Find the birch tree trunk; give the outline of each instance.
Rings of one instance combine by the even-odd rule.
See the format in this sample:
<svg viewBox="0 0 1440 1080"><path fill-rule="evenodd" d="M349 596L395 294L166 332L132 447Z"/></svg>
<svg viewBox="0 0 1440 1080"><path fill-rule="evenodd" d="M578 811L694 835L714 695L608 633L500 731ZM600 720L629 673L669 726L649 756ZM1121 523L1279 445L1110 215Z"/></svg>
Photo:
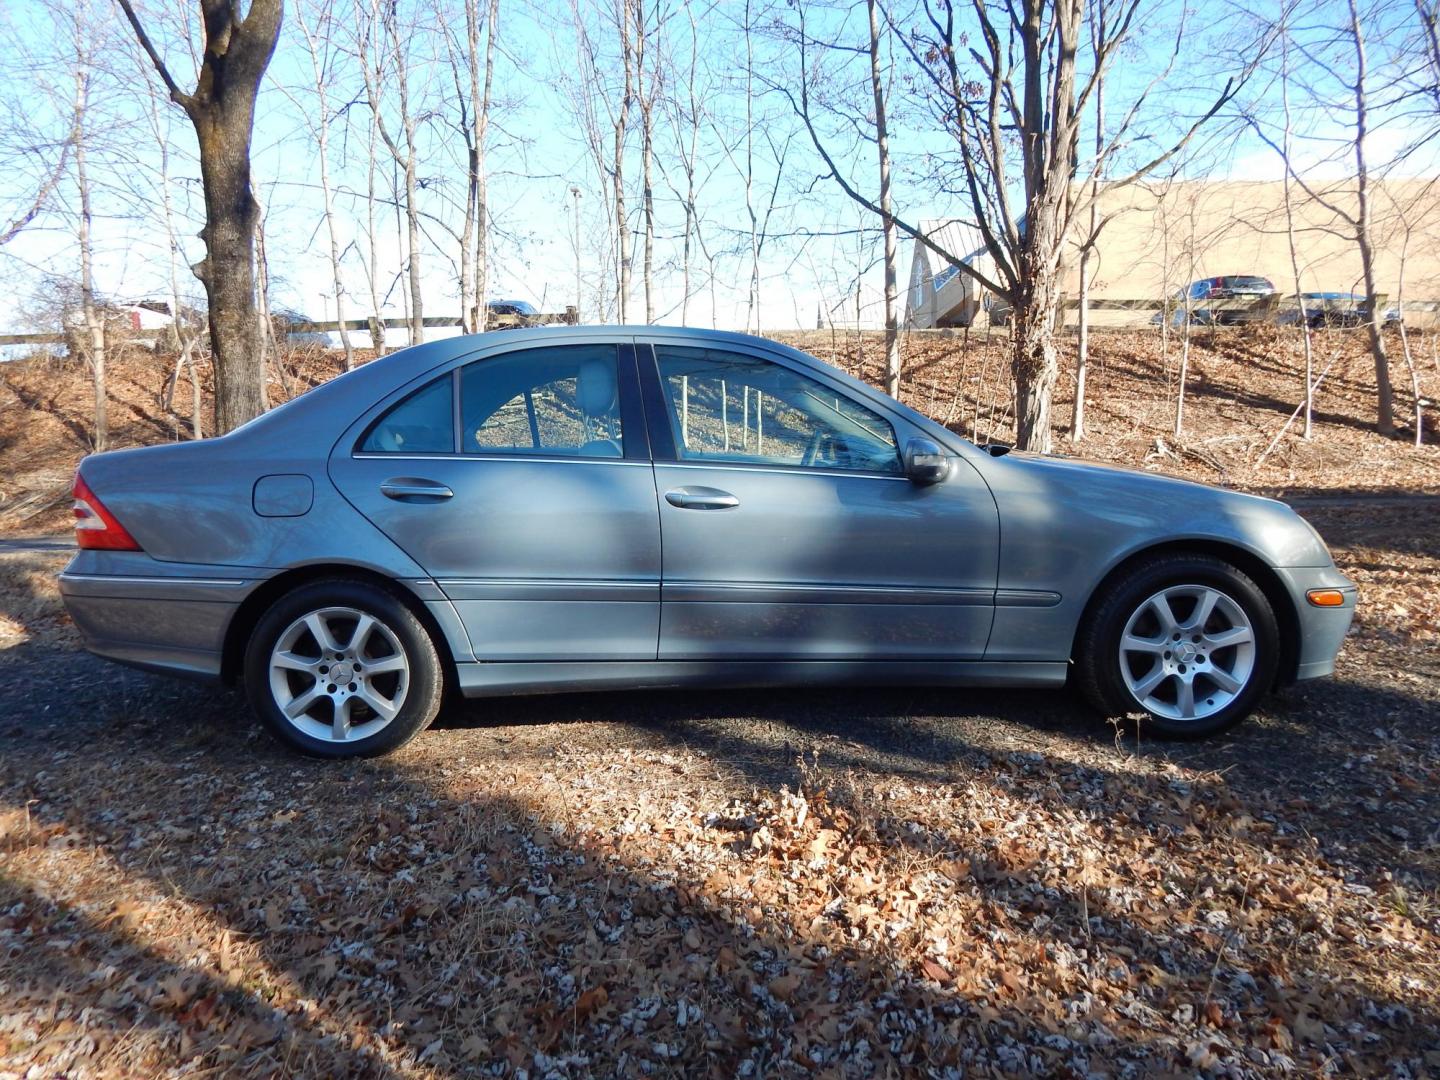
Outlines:
<svg viewBox="0 0 1440 1080"><path fill-rule="evenodd" d="M366 213L368 248L367 255L367 273L371 304L370 323L371 342L377 357L386 355L386 330L378 280L378 235L375 211L376 203L377 140L375 125L371 124L368 128L367 151L367 188Z"/></svg>
<svg viewBox="0 0 1440 1080"><path fill-rule="evenodd" d="M893 214L891 188L891 165L886 110L886 99L880 53L880 38L876 0L866 0L869 28L870 71L874 105L880 188L879 202L882 222L884 257L885 359L886 393L898 399L900 391L901 361L899 344L898 303L897 231Z"/></svg>
<svg viewBox="0 0 1440 1080"><path fill-rule="evenodd" d="M1287 237L1299 324L1302 334L1304 366L1302 437L1307 440L1312 438L1314 387L1313 343L1308 311L1304 299L1302 276L1295 227L1292 182L1292 119L1289 95L1288 28L1282 40L1281 77L1282 115L1283 121L1281 151L1284 159L1283 196Z"/></svg>
<svg viewBox="0 0 1440 1080"><path fill-rule="evenodd" d="M424 341L421 232L419 221L417 158L417 126L410 99L409 64L405 46L400 37L397 12L388 4L382 12L372 3L370 24L361 39L360 60L374 127L394 164L404 175L405 246L408 287L408 343L413 346ZM381 99L381 81L394 86L399 115L400 141L393 135L384 117ZM378 17L385 41L380 47L383 56L372 65L366 43ZM383 54L387 46L394 68L394 76L385 81Z"/></svg>
<svg viewBox="0 0 1440 1080"><path fill-rule="evenodd" d="M318 114L312 125L317 141L317 162L319 169L324 218L327 230L336 316L344 357L344 368L348 371L354 368L354 350L346 324L345 297L341 260L341 248L334 209L329 159L330 113L328 98L326 64L322 61L316 36L305 20L303 3L296 3L296 20L306 40L314 81ZM317 30L328 35L333 27L329 5L323 10Z"/></svg>
<svg viewBox="0 0 1440 1080"><path fill-rule="evenodd" d="M634 94L634 44L632 36L632 5L641 0L619 0L619 30L623 70L623 89L620 105L614 117L614 150L612 172L614 188L615 224L617 239L617 307L618 320L622 325L628 321L628 307L631 285L631 259L624 179L624 155L629 114Z"/></svg>
<svg viewBox="0 0 1440 1080"><path fill-rule="evenodd" d="M1105 150L1104 76L1103 71L1095 75L1093 95L1095 102L1095 136L1094 145L1096 158L1090 196L1088 232L1080 254L1078 273L1077 352L1075 392L1070 437L1073 444L1081 444L1085 435L1085 414L1090 334L1090 292L1092 285L1092 270L1101 223L1098 202ZM1094 47L1098 51L1107 38L1106 29L1107 4L1100 2L1095 9Z"/></svg>
<svg viewBox="0 0 1440 1080"><path fill-rule="evenodd" d="M87 170L87 136L85 123L89 94L88 58L76 57L73 137L76 178L80 207L78 238L80 261L81 311L87 338L87 360L92 372L94 392L94 422L93 447L96 452L104 451L108 444L108 397L106 385L106 349L104 317L96 301L93 279L92 216L91 192Z"/></svg>

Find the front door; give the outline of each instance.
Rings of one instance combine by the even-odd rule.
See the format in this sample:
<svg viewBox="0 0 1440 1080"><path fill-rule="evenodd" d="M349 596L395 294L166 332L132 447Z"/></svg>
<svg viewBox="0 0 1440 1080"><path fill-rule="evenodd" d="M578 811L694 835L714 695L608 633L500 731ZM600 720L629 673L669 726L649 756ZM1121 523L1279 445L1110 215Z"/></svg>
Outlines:
<svg viewBox="0 0 1440 1080"><path fill-rule="evenodd" d="M663 552L660 659L963 660L982 657L993 619L999 525L994 500L978 473L958 459L945 483L918 487L902 473L900 446L915 430L899 413L886 415L828 381L768 355L655 344L653 363L642 346L640 354L655 465Z"/></svg>
<svg viewBox="0 0 1440 1080"><path fill-rule="evenodd" d="M352 442L342 442L331 458L330 475L344 496L431 575L460 613L478 660L654 660L658 635L660 554L656 496L635 382L632 346L563 344L520 349L473 361L432 381L388 408Z"/></svg>

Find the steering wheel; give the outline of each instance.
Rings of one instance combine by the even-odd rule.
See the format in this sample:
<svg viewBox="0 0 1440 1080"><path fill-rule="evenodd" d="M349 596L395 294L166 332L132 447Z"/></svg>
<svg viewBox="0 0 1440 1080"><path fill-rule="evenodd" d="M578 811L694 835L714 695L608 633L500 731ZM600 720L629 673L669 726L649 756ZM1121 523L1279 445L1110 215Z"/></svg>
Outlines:
<svg viewBox="0 0 1440 1080"><path fill-rule="evenodd" d="M801 460L801 465L807 467L814 465L818 456L821 444L826 433L823 429L817 429L809 440Z"/></svg>
<svg viewBox="0 0 1440 1080"><path fill-rule="evenodd" d="M808 442L801 464L805 466L826 465L834 465L838 463L841 456L849 451L843 438L831 430L818 429Z"/></svg>

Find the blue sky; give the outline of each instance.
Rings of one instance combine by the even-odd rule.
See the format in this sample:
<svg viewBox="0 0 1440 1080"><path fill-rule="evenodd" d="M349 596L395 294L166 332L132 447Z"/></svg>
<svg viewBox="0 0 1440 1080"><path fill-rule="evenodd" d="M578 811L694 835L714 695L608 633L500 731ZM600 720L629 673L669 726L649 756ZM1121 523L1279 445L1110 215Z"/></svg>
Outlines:
<svg viewBox="0 0 1440 1080"><path fill-rule="evenodd" d="M490 296L523 298L548 311L575 302L574 186L580 188L580 254L584 316L601 317L607 207L568 102L578 64L571 6L501 1L494 126L489 154L492 216ZM759 324L764 328L814 325L818 308L853 321L857 278L861 284L861 319L872 326L881 320L875 225L833 185L781 96L760 93L749 133L755 168L752 200L763 211L775 189L770 239L763 254ZM666 33L668 96L687 100L691 17L698 31L698 95L706 112L701 138L701 232L714 266L697 252L688 316L691 323L743 328L757 321L748 307L749 235L743 164L745 159L743 3L672 3ZM151 123L147 85L154 85L113 5L105 0L68 0L84 4L84 35L108 70L96 78L90 173L97 183L97 284L107 295L128 298L168 293L169 255L159 209L160 150ZM289 0L286 26L262 92L254 141L254 176L264 208L274 304L320 318L335 315L314 141L307 120L317 114L308 53L294 15L297 2L314 23L315 0ZM1110 84L1111 115L1157 79L1148 108L1124 154L1135 161L1168 142L1212 96L1252 26L1247 12L1209 1L1185 9L1168 2L1144 8L1145 27L1125 49ZM445 233L459 220L454 195L463 181L462 146L444 126L452 99L438 27L461 18L458 0L401 1L402 20L415 28L414 95L431 118L422 127L422 205L429 237L423 259L426 314L458 312L454 242ZM58 130L71 93L63 34L71 11L34 0L13 0L0 11L0 31L14 48L0 70L6 105L37 127ZM358 68L343 50L334 59L331 106L348 105L330 136L342 236L347 315L361 318L371 305L365 272L370 244L364 213L366 114ZM903 59L890 68L897 210L910 220L945 216L968 209L935 191L936 171L953 181L953 150L920 103L906 95L911 68ZM44 308L45 275L76 276L72 183L58 207L0 253L25 311ZM182 245L181 290L200 292L184 265L199 258L200 203L193 134L180 110L161 102L158 111ZM657 134L657 322L680 319L680 205L665 177L683 185L670 127ZM1231 178L1279 178L1274 154L1231 121L1221 120L1197 143L1189 172ZM798 53L782 31L795 25L795 7L752 5L757 89L767 82L795 85ZM1314 174L1344 175L1349 163L1334 158L1345 132L1342 109L1326 106L1296 116L1306 136L1299 154ZM194 81L181 19L194 19L185 0L151 0L137 5L183 85ZM374 245L388 315L399 315L402 257L393 205L386 201ZM844 166L866 189L874 191L874 152L845 120L835 117L822 125ZM832 43L863 42L864 6L807 6L811 33ZM866 59L833 50L823 60L836 97L865 112ZM1417 139L1434 119L1397 111L1380 117L1372 155L1381 162ZM631 311L641 313L638 116L632 115L630 216L636 276ZM1372 62L1379 69L1403 40L1403 4L1389 4L1378 19ZM1264 116L1278 108L1272 80L1262 72L1247 92ZM582 18L612 60L615 53L600 10L582 1ZM0 181L0 206L8 210L28 178L13 168ZM1344 5L1321 4L1311 14L1309 33L1343 18ZM1169 45L1182 16L1191 30L1182 57L1170 66ZM1407 175L1434 173L1433 146L1405 162ZM355 25L353 0L336 0L341 28ZM1299 60L1309 81L1323 83L1323 72ZM786 152L778 186L772 149ZM901 291L908 272L908 245L902 244ZM901 10L896 22L915 26L916 12Z"/></svg>

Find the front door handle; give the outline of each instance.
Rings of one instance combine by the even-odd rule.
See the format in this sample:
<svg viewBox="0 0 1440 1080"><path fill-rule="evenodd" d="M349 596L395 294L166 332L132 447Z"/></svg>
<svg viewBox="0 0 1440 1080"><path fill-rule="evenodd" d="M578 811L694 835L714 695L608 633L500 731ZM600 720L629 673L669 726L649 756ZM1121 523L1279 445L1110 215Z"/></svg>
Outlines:
<svg viewBox="0 0 1440 1080"><path fill-rule="evenodd" d="M664 496L667 502L678 508L708 510L720 510L733 508L739 506L739 499L732 494L719 489L700 486L686 486L667 491Z"/></svg>
<svg viewBox="0 0 1440 1080"><path fill-rule="evenodd" d="M400 501L437 501L453 497L453 491L445 485L428 479L408 477L388 479L380 484L380 492L388 498Z"/></svg>

